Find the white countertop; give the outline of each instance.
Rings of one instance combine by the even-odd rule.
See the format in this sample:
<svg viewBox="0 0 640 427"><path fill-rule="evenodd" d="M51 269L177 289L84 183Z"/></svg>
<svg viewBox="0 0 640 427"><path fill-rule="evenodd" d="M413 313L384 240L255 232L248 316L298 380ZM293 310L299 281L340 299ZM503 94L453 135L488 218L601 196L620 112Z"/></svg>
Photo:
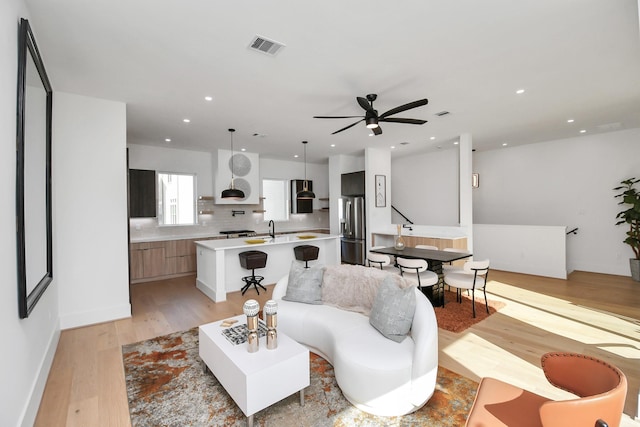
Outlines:
<svg viewBox="0 0 640 427"><path fill-rule="evenodd" d="M457 239L468 237L468 231L466 227L450 226L438 226L416 225L411 225L412 231L407 228L403 228L401 234L404 236L414 236L430 238ZM390 235L397 236L397 225L391 225L391 226L373 230L372 234Z"/></svg>
<svg viewBox="0 0 640 427"><path fill-rule="evenodd" d="M195 244L212 250L221 250L243 248L251 247L256 248L272 245L289 244L293 243L304 244L307 242L340 238L340 235L335 235L316 233L304 233L277 235L274 239L268 236L254 237L245 237L226 239L196 241ZM264 240L264 243L247 243L248 240ZM306 239L302 239L297 236L310 236L310 234L317 237Z"/></svg>
<svg viewBox="0 0 640 427"><path fill-rule="evenodd" d="M131 243L138 243L162 241L197 239L226 239L226 235L216 233L209 232L205 233L173 234L136 236L132 234L130 240ZM289 233L302 235L306 234L315 235L320 233L314 231L307 231L299 229L296 229L296 231L280 230L283 233ZM266 233L268 239L268 232L265 231L255 232L263 237Z"/></svg>

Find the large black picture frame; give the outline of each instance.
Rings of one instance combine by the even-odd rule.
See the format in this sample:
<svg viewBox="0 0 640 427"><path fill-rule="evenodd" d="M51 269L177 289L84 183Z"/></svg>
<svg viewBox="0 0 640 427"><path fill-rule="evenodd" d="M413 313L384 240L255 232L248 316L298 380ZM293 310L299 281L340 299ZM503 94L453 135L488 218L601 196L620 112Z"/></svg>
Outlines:
<svg viewBox="0 0 640 427"><path fill-rule="evenodd" d="M52 106L52 89L28 21L23 18L19 24L18 49L17 122L16 204L18 302L19 318L27 318L53 279L52 236L51 148Z"/></svg>

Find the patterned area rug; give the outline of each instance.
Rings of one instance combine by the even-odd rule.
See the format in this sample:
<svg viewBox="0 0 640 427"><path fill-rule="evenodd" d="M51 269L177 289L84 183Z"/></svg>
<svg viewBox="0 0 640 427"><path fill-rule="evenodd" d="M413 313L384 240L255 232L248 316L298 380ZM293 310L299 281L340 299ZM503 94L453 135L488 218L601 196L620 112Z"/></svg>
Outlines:
<svg viewBox="0 0 640 427"><path fill-rule="evenodd" d="M122 347L131 420L133 426L246 426L246 419L241 411L211 373L204 374L198 352L198 328L188 330L129 345ZM351 405L343 396L335 380L333 367L323 359L311 352L310 362L311 370L310 386L305 390L305 406L300 406L297 393L254 415L254 426L294 426L459 426L463 425L474 398L477 383L443 368L439 367L436 392L424 407L414 413L401 417L379 417L362 412Z"/></svg>
<svg viewBox="0 0 640 427"><path fill-rule="evenodd" d="M483 320L502 308L507 304L499 301L488 300L489 314L487 314L483 295L481 291L477 292L475 301L476 317L473 317L473 309L471 297L463 293L462 303L456 302L456 292L445 291L445 307L435 307L435 311L438 327L448 331L458 333Z"/></svg>

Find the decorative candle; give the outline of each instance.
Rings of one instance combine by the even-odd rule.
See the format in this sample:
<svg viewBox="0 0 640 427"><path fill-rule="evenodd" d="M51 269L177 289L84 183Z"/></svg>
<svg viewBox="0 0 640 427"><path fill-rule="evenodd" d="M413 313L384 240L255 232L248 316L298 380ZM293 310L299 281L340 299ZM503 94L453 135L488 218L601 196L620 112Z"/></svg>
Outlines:
<svg viewBox="0 0 640 427"><path fill-rule="evenodd" d="M247 344L248 352L253 353L259 350L258 322L259 303L255 300L251 299L246 301L243 306L244 313L247 317Z"/></svg>
<svg viewBox="0 0 640 427"><path fill-rule="evenodd" d="M264 309L264 313L265 321L267 328L267 349L277 349L277 333L276 329L277 325L277 302L273 300L268 300L265 304Z"/></svg>

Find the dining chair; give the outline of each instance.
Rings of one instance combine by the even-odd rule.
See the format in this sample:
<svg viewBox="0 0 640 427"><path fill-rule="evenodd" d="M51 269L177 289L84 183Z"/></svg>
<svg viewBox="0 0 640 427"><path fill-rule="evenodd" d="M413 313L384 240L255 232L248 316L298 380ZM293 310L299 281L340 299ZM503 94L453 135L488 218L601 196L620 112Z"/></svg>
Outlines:
<svg viewBox="0 0 640 427"><path fill-rule="evenodd" d="M423 245L419 244L421 245L415 245L415 248L421 249L438 250L439 250L437 246L429 245Z"/></svg>
<svg viewBox="0 0 640 427"><path fill-rule="evenodd" d="M432 286L437 284L439 280L438 276L435 272L428 270L429 265L426 260L397 257L396 262L402 276L406 273L415 274L417 278L417 285L419 288Z"/></svg>
<svg viewBox="0 0 640 427"><path fill-rule="evenodd" d="M460 266L454 265L450 263L446 264L443 263L442 267L443 271L444 274L454 272L465 272L465 271L462 266ZM441 250L449 252L469 253L469 251L463 249L451 248L444 248Z"/></svg>
<svg viewBox="0 0 640 427"><path fill-rule="evenodd" d="M395 270L395 268L392 263L389 255L372 252L370 250L367 255L367 263L369 267L374 267L379 268L382 270L390 271ZM382 248L382 246L376 246L370 248L373 249Z"/></svg>
<svg viewBox="0 0 640 427"><path fill-rule="evenodd" d="M486 294L486 285L490 262L488 259L481 261L466 261L463 267L464 272L452 272L444 275L444 283L457 289L456 296L458 302L462 303L462 297L461 293L463 289L471 290L472 296L473 317L476 318L475 301L475 289L482 289L485 299L486 312L489 313L488 304Z"/></svg>
<svg viewBox="0 0 640 427"><path fill-rule="evenodd" d="M574 394L577 398L555 401L493 378L482 378L477 390L475 399L465 425L469 427L501 426L506 427L565 427L569 426L586 427L619 427L627 392L627 379L621 370L605 361L583 354L561 352L545 353L541 358L542 369L549 383L554 386Z"/></svg>

